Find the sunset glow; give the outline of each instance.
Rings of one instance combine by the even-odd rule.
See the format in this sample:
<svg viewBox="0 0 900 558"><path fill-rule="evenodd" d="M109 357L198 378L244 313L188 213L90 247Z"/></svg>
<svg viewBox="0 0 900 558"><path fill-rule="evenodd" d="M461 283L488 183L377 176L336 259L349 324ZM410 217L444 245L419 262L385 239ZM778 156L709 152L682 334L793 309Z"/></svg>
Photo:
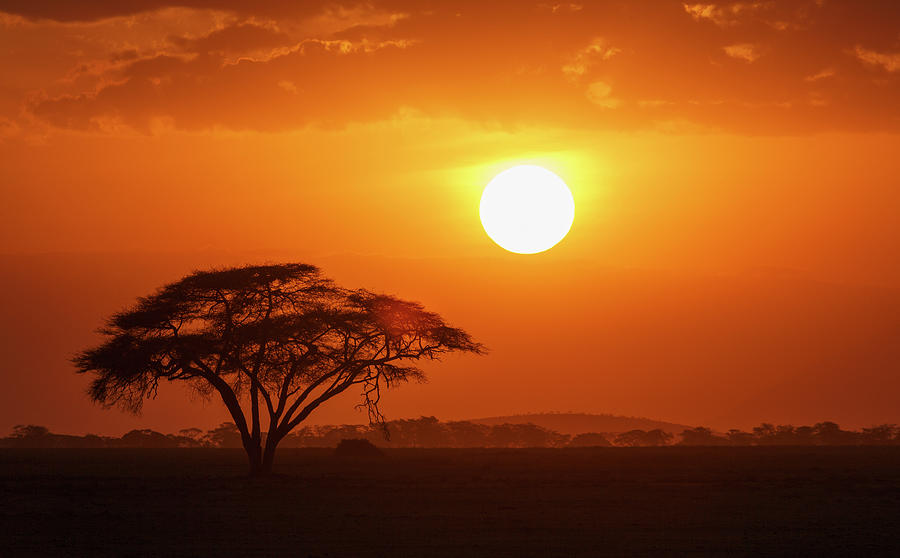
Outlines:
<svg viewBox="0 0 900 558"><path fill-rule="evenodd" d="M142 417L112 414L85 401L86 379L71 372L70 355L97 341L96 329L107 317L193 271L259 263L312 263L339 285L367 288L423 304L491 349L488 357L455 356L440 366L424 363L430 381L385 392L389 418L432 416L448 420L560 410L642 416L721 429L834 420L847 428L899 421L895 394L900 392L896 316L900 315L900 49L897 1L795 0L782 2L597 0L592 2L345 0L0 2L0 189L0 348L16 378L0 408L0 430L24 423L98 434L133 428L211 428L228 418L220 404L197 405L191 392L165 381ZM350 424L365 419L350 403L317 410L316 422Z"/></svg>

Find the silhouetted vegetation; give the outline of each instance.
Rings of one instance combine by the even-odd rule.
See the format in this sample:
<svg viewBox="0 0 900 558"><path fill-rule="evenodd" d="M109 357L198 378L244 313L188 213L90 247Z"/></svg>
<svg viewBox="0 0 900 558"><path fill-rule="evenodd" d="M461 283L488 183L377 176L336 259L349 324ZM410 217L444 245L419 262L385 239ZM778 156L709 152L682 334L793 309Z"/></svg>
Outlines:
<svg viewBox="0 0 900 558"><path fill-rule="evenodd" d="M379 406L381 388L424 378L424 372L412 364L420 360L437 360L450 351L481 353L484 349L463 330L448 326L441 317L418 304L362 290L342 289L320 275L318 268L304 264L280 264L196 272L137 301L134 307L113 315L101 331L107 340L73 358L79 373L93 374L89 397L106 407L115 405L137 413L145 399L155 397L160 380L185 382L203 395L218 394L231 415L241 443L248 456L251 475L271 473L276 447L321 404L352 387L361 390L361 406L368 411L370 424L384 422ZM146 432L133 435L135 442L155 447L173 441L164 436ZM213 434L216 445L234 444L235 437L224 431ZM268 414L268 434L263 437L262 413Z"/></svg>
<svg viewBox="0 0 900 558"><path fill-rule="evenodd" d="M610 447L613 445L606 436L596 433L583 433L572 437L568 445L570 447Z"/></svg>
<svg viewBox="0 0 900 558"><path fill-rule="evenodd" d="M17 425L10 436L0 439L0 447L43 448L175 448L202 447L225 447L212 443L207 433L197 436L186 435L184 429L178 434L163 434L149 429L131 430L119 438L89 434L84 436L65 435L52 433L45 427L33 425Z"/></svg>
<svg viewBox="0 0 900 558"><path fill-rule="evenodd" d="M622 447L652 447L668 445L674 437L671 433L658 429L647 431L636 429L617 435L613 441L614 445Z"/></svg>
<svg viewBox="0 0 900 558"><path fill-rule="evenodd" d="M661 429L671 433L676 433L690 427L687 425L641 417L606 414L570 412L545 412L475 418L470 421L491 426L501 424L519 424L532 423L557 432L574 435L591 432L619 433L637 429L648 431L655 429Z"/></svg>
<svg viewBox="0 0 900 558"><path fill-rule="evenodd" d="M719 434L706 427L687 428L678 437L659 429L646 431L637 429L619 433L585 433L569 436L532 424L506 424L490 426L466 421L443 422L433 417L388 421L382 425L343 425L303 427L283 438L280 446L296 448L334 448L346 440L364 440L381 448L535 448L592 447L656 447L672 445L693 446L805 446L900 445L900 427L890 424L879 425L857 431L842 430L835 422L823 422L810 426L775 425L764 423L748 432L733 430ZM9 436L0 439L0 447L59 448L198 448L242 448L241 432L234 423L224 423L206 432L196 428L183 429L176 434L164 434L146 429L130 431L119 438L93 435L77 436L54 434L44 427L33 425L17 425ZM385 438L385 427L391 436ZM265 441L267 432L260 434Z"/></svg>

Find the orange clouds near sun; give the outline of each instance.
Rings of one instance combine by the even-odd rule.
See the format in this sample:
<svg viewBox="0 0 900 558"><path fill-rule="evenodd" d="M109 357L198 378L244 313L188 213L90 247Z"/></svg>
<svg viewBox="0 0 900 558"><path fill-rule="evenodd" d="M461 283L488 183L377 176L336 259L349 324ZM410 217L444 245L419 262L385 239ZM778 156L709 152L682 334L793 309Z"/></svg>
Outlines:
<svg viewBox="0 0 900 558"><path fill-rule="evenodd" d="M376 2L362 7L356 4L259 2L252 5L190 3L160 11L145 3L95 3L82 9L61 4L7 6L4 65L11 69L7 105L25 102L24 111L37 122L65 128L96 130L120 125L147 132L162 123L177 129L287 130L312 124L326 127L388 118L407 107L431 115L512 124L587 126L608 129L656 129L674 122L689 122L714 130L780 133L819 131L895 130L898 122L898 46L888 3L820 2L810 1L779 3L590 2L574 10L517 2ZM21 50L16 46L40 42L56 47ZM828 68L832 79L806 80ZM134 31L123 34L122 23Z"/></svg>

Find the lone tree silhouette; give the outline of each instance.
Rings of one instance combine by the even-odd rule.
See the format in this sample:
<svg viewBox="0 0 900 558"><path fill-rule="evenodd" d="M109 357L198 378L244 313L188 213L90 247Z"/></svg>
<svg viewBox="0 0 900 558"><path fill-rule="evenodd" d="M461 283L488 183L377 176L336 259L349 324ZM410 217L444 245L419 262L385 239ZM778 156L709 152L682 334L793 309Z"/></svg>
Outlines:
<svg viewBox="0 0 900 558"><path fill-rule="evenodd" d="M79 372L94 374L88 393L94 401L108 407L116 405L137 414L145 399L155 397L160 380L184 381L203 394L219 394L239 430L253 476L271 473L277 444L322 403L356 385L361 388L362 406L367 409L370 423L384 423L379 406L381 388L412 380L425 380L424 372L412 364L423 359L435 360L452 351L483 353L484 349L463 330L449 326L438 314L426 311L420 304L366 291L343 289L323 277L315 266L303 264L279 264L196 272L137 301L135 306L112 316L100 331L108 338L100 346L80 352L73 360ZM267 434L263 440L260 406L268 415Z"/></svg>

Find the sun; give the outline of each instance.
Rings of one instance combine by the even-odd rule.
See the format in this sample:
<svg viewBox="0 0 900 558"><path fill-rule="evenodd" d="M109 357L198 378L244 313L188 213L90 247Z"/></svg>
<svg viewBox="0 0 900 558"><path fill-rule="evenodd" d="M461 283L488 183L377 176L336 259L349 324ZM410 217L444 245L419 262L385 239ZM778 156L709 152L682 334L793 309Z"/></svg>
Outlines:
<svg viewBox="0 0 900 558"><path fill-rule="evenodd" d="M562 240L568 233L574 220L574 198L563 180L551 171L535 165L519 165L500 172L485 186L480 203L480 218L485 231L494 242L508 251L521 254L534 254L548 250Z"/></svg>

